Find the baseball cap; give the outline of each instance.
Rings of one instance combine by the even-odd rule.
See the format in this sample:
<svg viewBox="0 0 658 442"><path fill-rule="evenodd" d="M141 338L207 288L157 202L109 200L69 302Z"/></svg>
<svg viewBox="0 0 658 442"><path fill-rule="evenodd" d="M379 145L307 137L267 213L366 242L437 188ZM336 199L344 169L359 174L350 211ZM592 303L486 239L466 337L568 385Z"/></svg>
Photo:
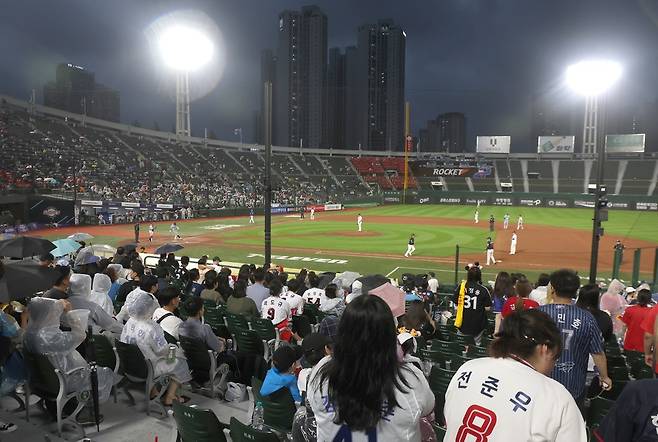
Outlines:
<svg viewBox="0 0 658 442"><path fill-rule="evenodd" d="M324 351L324 348L332 343L331 339L327 336L319 333L311 333L304 338L302 344L302 349L305 354L317 350Z"/></svg>
<svg viewBox="0 0 658 442"><path fill-rule="evenodd" d="M276 349L272 357L273 364L279 372L285 372L289 370L293 364L297 361L302 358L303 352L302 347L298 346L294 347L287 345L283 345Z"/></svg>
<svg viewBox="0 0 658 442"><path fill-rule="evenodd" d="M630 286L626 288L626 293L632 293L636 291L636 289L631 286Z"/></svg>

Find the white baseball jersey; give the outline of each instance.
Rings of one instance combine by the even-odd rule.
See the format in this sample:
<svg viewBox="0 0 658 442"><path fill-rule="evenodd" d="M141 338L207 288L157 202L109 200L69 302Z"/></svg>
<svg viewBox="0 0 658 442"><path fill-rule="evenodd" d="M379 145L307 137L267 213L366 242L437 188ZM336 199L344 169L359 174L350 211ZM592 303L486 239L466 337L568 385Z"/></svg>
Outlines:
<svg viewBox="0 0 658 442"><path fill-rule="evenodd" d="M357 223L360 224L363 222L363 218L360 214L357 218Z"/></svg>
<svg viewBox="0 0 658 442"><path fill-rule="evenodd" d="M517 234L515 233L513 233L511 237L511 242L514 246L516 244L517 240Z"/></svg>
<svg viewBox="0 0 658 442"><path fill-rule="evenodd" d="M283 299L289 304L291 311L291 316L303 315L303 308L305 303L304 298L296 293L291 291L286 291L279 296Z"/></svg>
<svg viewBox="0 0 658 442"><path fill-rule="evenodd" d="M155 231L155 227L152 225L150 225L148 231L149 229L149 234L152 235L153 235L154 231Z"/></svg>
<svg viewBox="0 0 658 442"><path fill-rule="evenodd" d="M173 223L170 227L170 231L173 233L178 233L180 229L178 225L174 224Z"/></svg>
<svg viewBox="0 0 658 442"><path fill-rule="evenodd" d="M521 362L511 359L479 358L466 363L459 368L448 386L444 411L447 427L447 432L444 440L455 441L534 441L583 442L587 441L585 426L582 416L573 398L566 388L556 381L536 371L531 367Z"/></svg>
<svg viewBox="0 0 658 442"><path fill-rule="evenodd" d="M306 290L302 296L305 302L311 304L320 305L321 299L324 295L324 290L317 288L311 288Z"/></svg>
<svg viewBox="0 0 658 442"><path fill-rule="evenodd" d="M279 297L271 296L263 300L261 307L262 318L271 320L274 325L276 325L290 317L291 311L290 305L283 299Z"/></svg>

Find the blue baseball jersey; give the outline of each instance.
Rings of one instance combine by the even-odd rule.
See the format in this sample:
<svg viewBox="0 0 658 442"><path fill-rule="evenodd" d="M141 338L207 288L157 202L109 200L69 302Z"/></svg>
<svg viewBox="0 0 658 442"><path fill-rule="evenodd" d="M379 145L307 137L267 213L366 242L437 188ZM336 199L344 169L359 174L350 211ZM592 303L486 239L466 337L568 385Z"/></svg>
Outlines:
<svg viewBox="0 0 658 442"><path fill-rule="evenodd" d="M591 313L574 305L554 304L548 304L538 308L550 316L556 324L562 336L562 352L550 376L565 386L576 400L584 393L586 385L586 377L589 354L603 353L603 338L596 321Z"/></svg>

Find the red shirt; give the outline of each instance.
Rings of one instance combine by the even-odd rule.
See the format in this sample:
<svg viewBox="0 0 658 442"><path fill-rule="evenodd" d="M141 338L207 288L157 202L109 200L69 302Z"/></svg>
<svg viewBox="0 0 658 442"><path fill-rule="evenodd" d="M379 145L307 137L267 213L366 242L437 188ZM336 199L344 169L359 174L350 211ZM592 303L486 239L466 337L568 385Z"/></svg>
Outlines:
<svg viewBox="0 0 658 442"><path fill-rule="evenodd" d="M508 299L505 303L502 309L501 314L503 318L504 318L510 314L515 311L515 304L518 298L516 296ZM528 298L523 298L523 310L538 308L539 307L539 303L535 301Z"/></svg>
<svg viewBox="0 0 658 442"><path fill-rule="evenodd" d="M624 349L631 351L644 352L644 326L645 320L649 317L655 318L655 312L652 316L652 308L644 306L635 305L627 307L621 319L627 327L626 334L624 340ZM653 320L651 320L650 331L648 329L647 332L653 333Z"/></svg>

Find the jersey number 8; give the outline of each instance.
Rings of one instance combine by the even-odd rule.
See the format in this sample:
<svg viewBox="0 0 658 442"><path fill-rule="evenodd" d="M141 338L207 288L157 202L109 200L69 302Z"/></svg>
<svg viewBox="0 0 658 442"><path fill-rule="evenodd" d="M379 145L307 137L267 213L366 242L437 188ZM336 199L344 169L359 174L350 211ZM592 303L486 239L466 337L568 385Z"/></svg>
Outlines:
<svg viewBox="0 0 658 442"><path fill-rule="evenodd" d="M467 410L463 418L462 424L459 428L456 438L456 442L466 442L468 436L472 436L467 440L475 442L488 442L488 436L492 433L497 421L496 415L493 411L478 405L471 405Z"/></svg>

